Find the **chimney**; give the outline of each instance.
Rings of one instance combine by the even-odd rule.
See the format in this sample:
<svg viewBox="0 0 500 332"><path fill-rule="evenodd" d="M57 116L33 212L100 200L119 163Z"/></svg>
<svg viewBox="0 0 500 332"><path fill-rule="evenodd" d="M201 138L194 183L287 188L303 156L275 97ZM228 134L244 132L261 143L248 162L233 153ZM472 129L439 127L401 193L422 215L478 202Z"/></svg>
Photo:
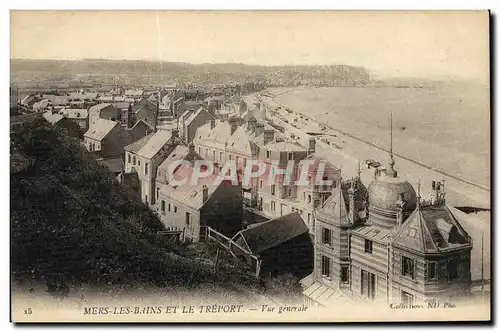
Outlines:
<svg viewBox="0 0 500 332"><path fill-rule="evenodd" d="M255 126L255 135L258 136L264 133L264 125L260 123L256 123Z"/></svg>
<svg viewBox="0 0 500 332"><path fill-rule="evenodd" d="M233 134L236 130L238 126L237 121L236 123L235 119L230 119L229 122L231 129L231 135L233 135Z"/></svg>
<svg viewBox="0 0 500 332"><path fill-rule="evenodd" d="M239 107L239 111L240 113L244 113L247 109L247 106L245 102L243 101L241 101Z"/></svg>
<svg viewBox="0 0 500 332"><path fill-rule="evenodd" d="M213 129L214 129L216 122L215 123L215 118L212 117L210 120L210 128Z"/></svg>
<svg viewBox="0 0 500 332"><path fill-rule="evenodd" d="M264 132L264 145L265 145L274 140L274 130L270 129L266 129Z"/></svg>
<svg viewBox="0 0 500 332"><path fill-rule="evenodd" d="M247 130L251 133L253 133L255 130L256 120L252 118L247 121Z"/></svg>
<svg viewBox="0 0 500 332"><path fill-rule="evenodd" d="M314 137L310 137L308 142L309 144L308 153L310 154L315 153L316 139Z"/></svg>
<svg viewBox="0 0 500 332"><path fill-rule="evenodd" d="M203 185L202 190L202 198L204 204L208 199L208 187L205 185Z"/></svg>
<svg viewBox="0 0 500 332"><path fill-rule="evenodd" d="M359 218L359 216L357 212L359 210L357 205L355 201L355 194L356 190L355 183L356 180L353 179L348 190L349 206L348 217L349 223L354 224Z"/></svg>
<svg viewBox="0 0 500 332"><path fill-rule="evenodd" d="M400 224L401 226L404 221L404 212L403 214L405 203L406 205L406 201L403 193L400 193L399 196L398 201L397 199L396 206L397 213L396 215L397 223L398 227Z"/></svg>
<svg viewBox="0 0 500 332"><path fill-rule="evenodd" d="M195 153L195 146L193 142L191 142L188 147L189 147L189 154L192 155Z"/></svg>

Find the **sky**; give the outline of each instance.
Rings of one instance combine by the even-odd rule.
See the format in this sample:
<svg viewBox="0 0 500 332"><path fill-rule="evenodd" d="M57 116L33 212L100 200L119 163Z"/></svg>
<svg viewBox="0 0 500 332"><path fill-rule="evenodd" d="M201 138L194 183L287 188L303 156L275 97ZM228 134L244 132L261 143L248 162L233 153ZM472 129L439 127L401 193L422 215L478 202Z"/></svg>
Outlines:
<svg viewBox="0 0 500 332"><path fill-rule="evenodd" d="M452 77L480 80L489 80L489 17L486 11L411 12L381 11L242 11L11 11L11 58L36 59L58 59L69 60L91 58L145 60L157 60L196 63L240 63L260 65L323 65L342 64L364 66L380 77L420 77L429 78Z"/></svg>

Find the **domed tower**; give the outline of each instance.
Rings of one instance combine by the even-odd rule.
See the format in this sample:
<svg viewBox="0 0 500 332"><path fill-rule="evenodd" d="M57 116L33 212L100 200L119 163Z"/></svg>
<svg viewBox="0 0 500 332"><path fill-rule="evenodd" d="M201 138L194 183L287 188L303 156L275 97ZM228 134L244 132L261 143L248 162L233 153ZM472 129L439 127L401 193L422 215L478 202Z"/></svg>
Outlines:
<svg viewBox="0 0 500 332"><path fill-rule="evenodd" d="M391 113L391 122L390 155L388 169L375 178L369 186L368 191L368 201L369 221L374 225L382 228L389 229L399 224L402 224L407 217L411 214L416 207L417 197L415 190L409 182L399 177L397 172L394 167L395 163L392 150L392 111Z"/></svg>

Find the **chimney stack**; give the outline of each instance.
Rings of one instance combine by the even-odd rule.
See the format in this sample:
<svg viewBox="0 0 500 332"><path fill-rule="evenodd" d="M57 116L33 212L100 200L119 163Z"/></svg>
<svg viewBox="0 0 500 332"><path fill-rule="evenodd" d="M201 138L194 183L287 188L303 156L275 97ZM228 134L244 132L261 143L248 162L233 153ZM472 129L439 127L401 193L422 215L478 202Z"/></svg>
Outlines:
<svg viewBox="0 0 500 332"><path fill-rule="evenodd" d="M270 129L266 129L264 132L264 145L265 145L274 140L274 130Z"/></svg>
<svg viewBox="0 0 500 332"><path fill-rule="evenodd" d="M203 203L205 203L208 199L208 187L205 185L203 185L202 190L202 195Z"/></svg>
<svg viewBox="0 0 500 332"><path fill-rule="evenodd" d="M255 135L258 136L259 136L264 133L264 125L260 123L256 123L255 126Z"/></svg>
<svg viewBox="0 0 500 332"><path fill-rule="evenodd" d="M237 121L236 123L235 119L230 119L229 122L231 129L231 135L233 135L236 130L238 126Z"/></svg>
<svg viewBox="0 0 500 332"><path fill-rule="evenodd" d="M252 118L247 121L247 130L251 133L255 132L256 119Z"/></svg>
<svg viewBox="0 0 500 332"><path fill-rule="evenodd" d="M245 113L243 112L247 111L247 104L243 101L241 101L239 106L239 110L240 114Z"/></svg>
<svg viewBox="0 0 500 332"><path fill-rule="evenodd" d="M210 128L213 129L214 129L214 128L216 124L215 118L212 117L210 120Z"/></svg>
<svg viewBox="0 0 500 332"><path fill-rule="evenodd" d="M308 153L310 154L315 153L316 139L314 137L310 137L309 140L309 144Z"/></svg>

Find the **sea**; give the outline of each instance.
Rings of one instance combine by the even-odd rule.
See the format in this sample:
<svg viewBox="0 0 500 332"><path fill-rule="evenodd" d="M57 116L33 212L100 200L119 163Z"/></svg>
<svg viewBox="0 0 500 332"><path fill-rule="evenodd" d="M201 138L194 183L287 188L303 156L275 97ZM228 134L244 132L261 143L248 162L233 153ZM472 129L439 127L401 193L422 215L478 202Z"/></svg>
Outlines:
<svg viewBox="0 0 500 332"><path fill-rule="evenodd" d="M411 158L429 166L457 176L490 189L490 97L489 86L467 82L452 82L433 85L406 87L388 86L366 87L328 87L272 90L276 95L275 100L281 104L311 117L317 121L383 147L390 147L390 115L392 111L393 125L393 148L395 153Z"/></svg>

